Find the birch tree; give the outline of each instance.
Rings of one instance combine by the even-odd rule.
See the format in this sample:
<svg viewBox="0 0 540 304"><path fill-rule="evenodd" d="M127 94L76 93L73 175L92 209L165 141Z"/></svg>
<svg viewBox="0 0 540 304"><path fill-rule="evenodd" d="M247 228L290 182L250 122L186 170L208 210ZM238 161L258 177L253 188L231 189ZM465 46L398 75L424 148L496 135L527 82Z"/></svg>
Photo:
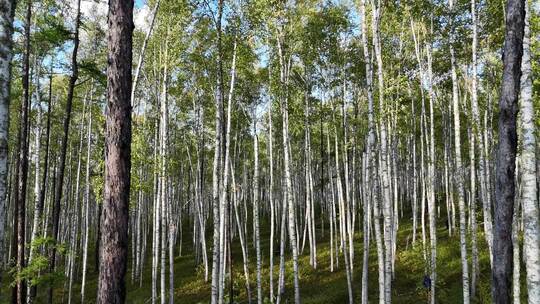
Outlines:
<svg viewBox="0 0 540 304"><path fill-rule="evenodd" d="M4 8L0 14L0 256L5 256L6 252L6 237L7 205L8 173L8 145L9 123L10 88L11 88L11 59L13 55L12 51L13 45L12 39L13 29L13 22L15 11L15 0L5 0L0 5ZM0 268L3 269L2 261L0 261ZM0 277L3 274L0 270Z"/></svg>
<svg viewBox="0 0 540 304"><path fill-rule="evenodd" d="M535 114L532 98L531 56L530 49L531 39L530 22L530 4L526 1L525 8L526 12L524 21L523 54L521 65L521 74L520 103L519 108L520 116L521 138L521 146L519 163L521 163L520 172L521 191L520 200L523 207L524 235L524 249L523 253L526 266L527 287L528 295L528 303L531 304L540 301L540 233L539 214L537 196L537 176L535 160L536 159Z"/></svg>

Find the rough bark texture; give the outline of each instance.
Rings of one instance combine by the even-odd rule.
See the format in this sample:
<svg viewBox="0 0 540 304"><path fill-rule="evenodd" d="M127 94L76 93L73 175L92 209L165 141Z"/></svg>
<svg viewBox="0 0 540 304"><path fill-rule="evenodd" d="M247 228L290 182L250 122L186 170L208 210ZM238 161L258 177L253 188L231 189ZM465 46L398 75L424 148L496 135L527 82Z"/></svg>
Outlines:
<svg viewBox="0 0 540 304"><path fill-rule="evenodd" d="M527 287L528 295L528 304L540 303L540 235L539 210L537 196L536 157L535 116L532 97L532 88L530 48L529 8L527 5L523 46L521 89L520 112L522 133L520 162L521 184L521 201L523 209L524 239L524 248L523 253L526 266Z"/></svg>
<svg viewBox="0 0 540 304"><path fill-rule="evenodd" d="M496 161L495 205L495 221L493 254L494 258L493 265L493 282L492 286L493 300L496 304L510 303L512 268L512 221L515 192L515 162L517 146L517 139L516 124L521 72L521 64L523 49L524 21L525 17L525 0L508 0L506 8L506 19L505 40L503 60L503 75L501 93L499 103L499 143Z"/></svg>
<svg viewBox="0 0 540 304"><path fill-rule="evenodd" d="M384 299L385 303L391 303L392 299L391 289L392 287L392 213L392 207L390 189L390 176L388 162L387 119L383 114L380 120L380 129L379 142L381 162L380 170L381 172L381 182L383 225L384 251L384 290L385 294ZM373 35L374 53L377 65L377 69L379 98L379 111L384 114L387 107L385 103L382 51L380 40L380 17L381 1L376 6L372 2L372 29Z"/></svg>
<svg viewBox="0 0 540 304"><path fill-rule="evenodd" d="M13 23L15 8L15 0L1 0L0 3L0 257L5 256L6 245L5 240L6 209L6 204L8 176L8 142L9 120L10 89L11 73L12 43ZM0 269L3 269L2 265L0 260Z"/></svg>
<svg viewBox="0 0 540 304"><path fill-rule="evenodd" d="M127 269L128 226L128 213L130 182L131 156L131 106L130 101L132 62L132 36L134 27L133 20L133 1L109 0L108 24L109 28L108 39L107 100L106 126L105 175L104 199L101 223L100 266L98 289L98 303L124 303L126 294L124 277Z"/></svg>
<svg viewBox="0 0 540 304"><path fill-rule="evenodd" d="M218 1L217 33L218 43L218 71L215 106L216 104L215 125L214 158L213 163L212 185L213 187L212 193L213 229L213 244L211 286L211 303L214 304L218 303L219 294L220 262L220 240L219 235L220 221L219 197L220 193L221 181L219 172L224 168L221 167L222 159L221 151L223 146L222 141L222 128L223 115L222 111L223 107L223 73L221 45L221 27L223 8L223 0Z"/></svg>
<svg viewBox="0 0 540 304"><path fill-rule="evenodd" d="M256 128L256 122L255 120L254 137L254 165L253 188L253 221L255 238L256 260L257 303L262 304L263 301L261 281L261 263L262 265L261 256L261 252L259 234L259 170L258 147L258 138Z"/></svg>
<svg viewBox="0 0 540 304"><path fill-rule="evenodd" d="M29 75L30 39L32 8L32 1L28 0L27 3L25 27L24 26L25 36L25 50L23 58L23 75L22 79L23 95L20 111L19 132L18 136L19 156L17 162L17 184L15 204L15 213L14 238L16 238L16 251L15 255L17 273L21 272L25 266L25 247L26 225L25 221L26 215L26 202L27 186L29 145L28 141L29 127L29 109L30 105L29 86ZM11 301L21 304L25 301L26 293L26 285L24 280L17 280L15 288L15 298Z"/></svg>
<svg viewBox="0 0 540 304"><path fill-rule="evenodd" d="M368 103L368 129L369 129L366 154L368 158L367 165L367 171L366 178L369 180L365 183L369 187L375 184L373 177L376 171L375 155L376 143L374 121L373 78L371 61L371 57L369 51L367 36L367 24L365 20L366 16L365 9L365 0L360 0L360 6L361 28L363 53L366 72L366 87ZM369 256L369 233L364 233L364 250L362 278L362 287L361 300L363 304L368 304L368 278ZM370 208L371 202L367 199L364 203L364 231L369 231L370 227L369 217L371 213ZM384 271L380 271L378 276L379 284L379 298L380 302L384 303ZM373 198L373 203L377 205L377 188L371 190L371 195ZM379 265L379 269L383 270L382 265Z"/></svg>
<svg viewBox="0 0 540 304"><path fill-rule="evenodd" d="M463 300L463 304L468 304L470 301L469 286L469 274L467 256L467 235L465 202L464 175L465 171L462 165L461 147L460 128L459 102L458 95L458 88L455 64L454 50L452 47L451 52L452 73L453 99L454 137L455 159L456 168L457 172L455 177L458 190L459 221L460 241L460 248L462 267Z"/></svg>
<svg viewBox="0 0 540 304"><path fill-rule="evenodd" d="M455 53L453 45L454 41L453 19L451 21L452 32L450 40L451 67L452 89L452 98L454 125L454 138L455 158L456 174L455 178L457 186L458 197L459 215L460 247L462 270L462 281L463 303L468 304L470 301L469 273L467 255L467 237L465 197L464 180L465 169L462 165L461 142L460 132L461 128L460 121L459 105L458 86L456 67ZM453 11L454 6L454 2L450 0L450 10Z"/></svg>

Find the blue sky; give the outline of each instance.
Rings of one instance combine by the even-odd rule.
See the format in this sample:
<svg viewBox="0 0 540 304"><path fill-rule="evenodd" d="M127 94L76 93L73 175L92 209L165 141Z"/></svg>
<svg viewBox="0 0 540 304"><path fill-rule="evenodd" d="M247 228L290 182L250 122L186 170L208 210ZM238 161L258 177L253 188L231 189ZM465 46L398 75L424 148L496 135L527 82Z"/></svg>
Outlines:
<svg viewBox="0 0 540 304"><path fill-rule="evenodd" d="M135 8L139 8L143 7L146 1L142 0L135 0L134 4Z"/></svg>

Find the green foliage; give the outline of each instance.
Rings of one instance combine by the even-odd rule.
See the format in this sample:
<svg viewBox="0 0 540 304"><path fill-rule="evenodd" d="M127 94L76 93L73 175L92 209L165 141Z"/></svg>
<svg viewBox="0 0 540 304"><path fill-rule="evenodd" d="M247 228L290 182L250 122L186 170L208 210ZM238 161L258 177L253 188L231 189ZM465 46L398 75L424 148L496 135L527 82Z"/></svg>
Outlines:
<svg viewBox="0 0 540 304"><path fill-rule="evenodd" d="M49 249L56 248L58 254L57 257L65 256L67 252L67 246L64 244L55 244L54 240L50 237L37 237L31 244L34 254L30 263L19 272L15 266L10 269L10 273L15 279L11 284L11 286L15 286L16 282L23 280L27 281L32 286L55 284L63 280L64 278L64 273L61 269L54 272L50 272L50 258L48 255L44 255L40 253L41 248L45 248Z"/></svg>
<svg viewBox="0 0 540 304"><path fill-rule="evenodd" d="M94 80L98 81L100 85L105 86L106 86L106 76L101 70L98 66L96 62L92 60L82 60L82 61L78 63L82 76L83 76L94 79Z"/></svg>

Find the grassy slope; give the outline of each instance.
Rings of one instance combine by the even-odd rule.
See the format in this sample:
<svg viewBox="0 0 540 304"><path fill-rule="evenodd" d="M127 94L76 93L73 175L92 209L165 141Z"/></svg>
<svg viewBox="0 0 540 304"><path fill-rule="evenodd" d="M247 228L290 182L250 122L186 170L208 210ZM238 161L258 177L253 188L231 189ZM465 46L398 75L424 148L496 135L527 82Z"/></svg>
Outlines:
<svg viewBox="0 0 540 304"><path fill-rule="evenodd" d="M303 303L346 303L348 299L346 277L343 267L343 257L340 255L339 268L330 273L330 258L328 229L326 228L324 238L318 240L318 268L314 271L309 264L309 249L307 245L300 259L300 274L301 294ZM395 266L396 277L393 283L393 303L421 303L426 301L427 295L422 285L425 264L422 256L421 235L419 230L417 246L411 248L410 241L412 233L410 223L402 223L398 235L398 253ZM437 284L437 303L462 303L460 248L458 234L449 238L447 229L439 229L438 233ZM193 255L189 252L180 257L175 257L175 303L209 303L210 283L205 283L202 268L195 265ZM127 303L150 303L151 287L151 259L147 259L141 288L138 283L131 283L131 273L128 269L127 282ZM476 303L490 303L490 276L489 259L482 233L479 237L481 250L480 261L481 271ZM234 283L235 302L247 303L243 273L241 251L238 244L233 245ZM360 302L362 257L362 237L358 232L355 238L354 287L355 302ZM376 250L374 240L372 240L369 268L369 298L371 303L377 303L378 291ZM263 254L263 294L268 297L268 235L265 231L261 245ZM94 303L97 278L91 259L89 269L87 288L87 303ZM292 262L287 260L286 269L286 298L292 303ZM252 295L256 295L255 276L254 249L250 242L250 275ZM55 292L55 303L67 302L67 296L59 285ZM74 284L72 303L79 303L80 284ZM40 288L38 294L37 303L43 303L45 299L45 288ZM274 270L275 286L277 286L279 256L274 259L276 265ZM184 236L184 248L190 247L191 238ZM4 280L2 295L6 295L6 285ZM445 227L444 222L439 222L438 227ZM321 237L320 229L317 238ZM247 240L252 240L251 234ZM208 256L211 260L211 251Z"/></svg>

